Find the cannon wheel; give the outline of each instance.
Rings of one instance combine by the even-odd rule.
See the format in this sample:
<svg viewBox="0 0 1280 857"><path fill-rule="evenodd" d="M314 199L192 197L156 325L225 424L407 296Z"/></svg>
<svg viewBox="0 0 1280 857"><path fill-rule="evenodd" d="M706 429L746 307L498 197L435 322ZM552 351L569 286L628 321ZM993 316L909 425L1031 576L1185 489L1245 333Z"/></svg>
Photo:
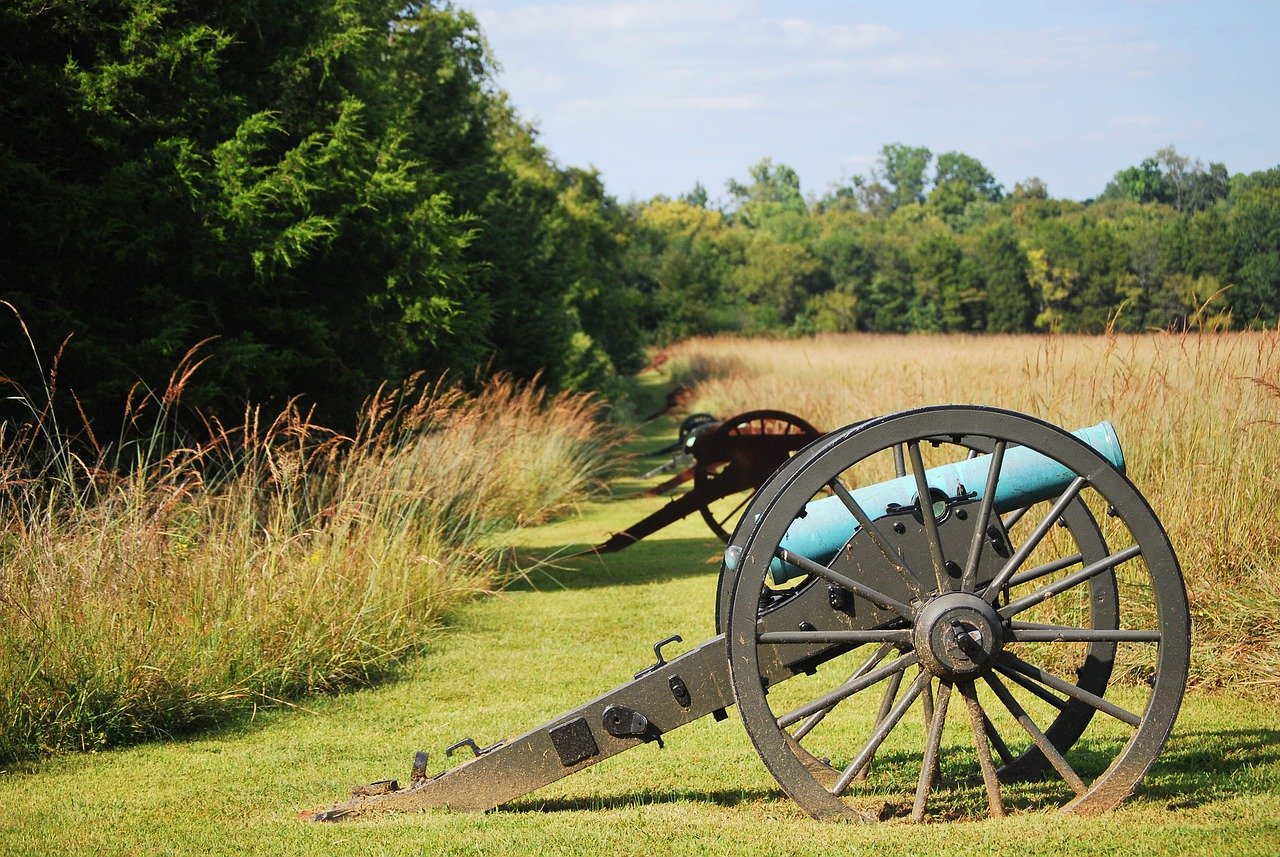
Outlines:
<svg viewBox="0 0 1280 857"><path fill-rule="evenodd" d="M1134 486L1095 452L1062 430L1026 416L988 408L943 406L878 418L834 433L797 456L761 489L749 512L756 525L740 527L729 547L741 556L737 573L725 576L730 677L742 718L758 754L785 791L815 818L876 817L897 803L912 805L911 816L971 814L983 795L988 813L1003 816L1008 805L1030 808L1059 804L1070 811L1095 812L1111 808L1133 791L1166 741L1181 702L1189 659L1189 618L1180 569L1162 526ZM997 574L1008 582L992 592L968 570L956 580L943 575L885 627L912 631L892 646L869 637L815 676L767 689L762 679L762 648L757 636L769 564L782 537L810 499L862 479L858 473L900 448L914 473L940 437L977 450L1028 445L1078 476L1060 500L1032 507L1012 533L1013 558ZM976 637L988 660L985 667L957 670L935 647L957 625L955 605L969 611L972 602L990 606L992 632ZM933 557L908 556L908 563L921 582L934 580ZM1143 681L1115 686L1109 679L1116 659ZM877 752L883 758L875 776L860 784L858 776ZM1078 658L1076 676L1063 679L1061 662ZM903 715L919 701L925 722ZM864 594L849 593L856 608L869 609ZM1042 780L1023 787L1020 782L1043 772ZM1113 552L1102 538L1103 529L1119 549ZM806 585L826 584L816 572ZM1075 618L1038 621L1044 614ZM1107 522L1101 529L1090 509ZM1067 533L1053 536L1055 522Z"/></svg>
<svg viewBox="0 0 1280 857"><path fill-rule="evenodd" d="M1080 549L1083 565L1097 562L1109 554L1105 540L1091 512L1079 497L1067 506L1060 519ZM1097 696L1104 693L1112 672L1118 643L1101 639L1089 642L1076 671L1075 686ZM1108 569L1088 580L1090 627L1095 630L1118 629L1119 600L1114 569ZM1043 733L1060 753L1068 750L1083 733L1096 711L1093 707L1073 702L1058 712ZM1052 765L1034 742L1018 754L1004 758L998 771L1001 781L1031 780L1045 773ZM812 444L790 459L771 479L771 485L783 484L826 450L827 445L857 426L850 426L841 432L834 432L821 443ZM958 444L953 436L929 437L928 443L935 447L945 444L954 449L953 457L972 457L994 451L993 439L967 435ZM736 578L722 563L717 591L716 632L725 634L730 603ZM774 492L766 491L757 493L741 517L751 521L763 515ZM894 476L907 476L907 445L899 442L892 451ZM900 679L886 686L876 720L883 720L900 688ZM821 770L822 763L797 740L791 746L813 770ZM752 529L739 527L730 538L730 549L741 552ZM1005 516L1001 524L1005 535L1030 510L1022 509ZM808 585L822 585L813 575L788 584L788 592L799 593ZM870 769L870 758L856 778L864 782ZM801 739L807 729L802 726L798 732ZM775 600L779 593L772 591Z"/></svg>
<svg viewBox="0 0 1280 857"><path fill-rule="evenodd" d="M729 459L715 454L711 460L699 460L694 467L694 492L704 498L698 510L706 524L721 541L727 542L743 510L755 495L760 485L784 462L788 456L822 434L802 418L784 411L767 409L747 412L728 419L703 439L702 449L729 450ZM755 449L743 445L743 440L755 437L783 437L795 439L790 443Z"/></svg>

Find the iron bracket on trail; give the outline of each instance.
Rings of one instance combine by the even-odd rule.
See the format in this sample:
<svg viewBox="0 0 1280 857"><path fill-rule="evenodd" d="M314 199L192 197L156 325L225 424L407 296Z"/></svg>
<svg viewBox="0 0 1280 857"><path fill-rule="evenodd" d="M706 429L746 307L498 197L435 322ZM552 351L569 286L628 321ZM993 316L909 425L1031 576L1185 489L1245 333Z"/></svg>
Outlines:
<svg viewBox="0 0 1280 857"><path fill-rule="evenodd" d="M393 810L491 810L619 753L646 745L657 753L679 728L708 715L722 721L735 706L756 753L785 793L815 818L870 820L897 813L922 822L939 803L946 817L1048 808L1092 814L1115 806L1132 793L1162 750L1178 713L1189 670L1190 622L1179 562L1158 518L1127 476L1115 429L1105 422L1070 433L1033 417L985 406L935 406L880 417L840 429L795 451L801 433L743 432L739 441L757 441L782 463L749 500L726 547L715 597L714 636L670 658L664 650L682 640L670 635L653 646L636 639L641 669L612 689L516 737L484 747L467 737L450 746L473 751L461 764L429 776L427 754L417 753L408 785L385 779L356 790L350 799L307 818L333 821ZM1142 676L1114 693L1113 676Z"/></svg>

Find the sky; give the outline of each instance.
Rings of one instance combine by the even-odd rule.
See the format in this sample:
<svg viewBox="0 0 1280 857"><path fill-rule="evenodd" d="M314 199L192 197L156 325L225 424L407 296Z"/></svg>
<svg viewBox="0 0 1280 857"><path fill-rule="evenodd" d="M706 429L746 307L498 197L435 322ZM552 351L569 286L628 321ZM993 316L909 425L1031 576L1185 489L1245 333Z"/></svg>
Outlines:
<svg viewBox="0 0 1280 857"><path fill-rule="evenodd" d="M875 170L882 145L895 142L976 156L1008 190L1027 177L1038 176L1054 197L1085 199L1098 195L1115 173L1172 144L1182 154L1244 173L1280 165L1280 3L1275 0L1196 2L1180 0L1077 0L1002 2L864 2L745 0L631 0L540 2L461 0L476 16L501 68L497 80L561 165L599 169L609 193L623 201L684 194L701 181L714 200L725 198L728 179L747 180L749 168L766 156L797 170L805 193L819 198L839 183Z"/></svg>

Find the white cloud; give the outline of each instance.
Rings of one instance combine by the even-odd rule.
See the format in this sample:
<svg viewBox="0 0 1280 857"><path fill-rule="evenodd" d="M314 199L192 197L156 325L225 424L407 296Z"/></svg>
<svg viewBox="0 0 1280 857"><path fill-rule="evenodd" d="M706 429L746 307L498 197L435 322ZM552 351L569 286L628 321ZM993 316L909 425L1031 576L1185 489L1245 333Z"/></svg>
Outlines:
<svg viewBox="0 0 1280 857"><path fill-rule="evenodd" d="M830 51L866 50L897 41L899 37L892 29L884 25L873 23L862 23L850 25L822 26L811 21L799 18L788 18L772 22L791 46L811 51Z"/></svg>
<svg viewBox="0 0 1280 857"><path fill-rule="evenodd" d="M1117 115L1106 118L1104 127L1096 127L1081 134L1080 138L1086 142L1104 144L1122 144L1153 147L1163 145L1171 135L1169 124L1165 117L1148 113Z"/></svg>
<svg viewBox="0 0 1280 857"><path fill-rule="evenodd" d="M1109 125L1118 128L1143 129L1148 129L1160 123L1161 119L1157 115L1144 113L1110 117Z"/></svg>
<svg viewBox="0 0 1280 857"><path fill-rule="evenodd" d="M752 94L741 94L739 95L698 95L682 96L675 99L674 103L685 109L703 112L723 112L761 109L765 104L759 96Z"/></svg>
<svg viewBox="0 0 1280 857"><path fill-rule="evenodd" d="M733 94L628 93L609 97L585 97L566 100L559 107L559 112L566 117L598 119L622 111L633 113L648 111L663 112L723 113L749 111L765 109L768 105L759 96L747 93Z"/></svg>
<svg viewBox="0 0 1280 857"><path fill-rule="evenodd" d="M1029 135L1008 135L995 138L992 143L1003 149L1013 151L1018 150L1025 151L1034 150L1043 145L1043 141L1036 137Z"/></svg>
<svg viewBox="0 0 1280 857"><path fill-rule="evenodd" d="M723 24L739 18L749 4L732 1L687 3L676 0L654 0L650 2L628 2L620 1L607 3L573 3L533 4L507 10L477 5L476 12L486 30L495 40L522 39L568 38L575 41L656 31L669 32Z"/></svg>

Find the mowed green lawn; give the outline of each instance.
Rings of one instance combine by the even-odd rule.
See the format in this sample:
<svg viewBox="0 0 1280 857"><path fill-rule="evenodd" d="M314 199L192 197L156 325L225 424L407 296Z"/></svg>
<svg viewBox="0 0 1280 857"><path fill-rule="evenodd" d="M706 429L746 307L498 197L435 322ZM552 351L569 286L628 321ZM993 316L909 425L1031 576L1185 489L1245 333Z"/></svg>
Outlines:
<svg viewBox="0 0 1280 857"><path fill-rule="evenodd" d="M652 661L652 642L678 632L686 641L667 651L672 655L711 635L719 546L696 517L674 526L618 555L569 563L553 580L543 573L457 611L447 630L433 631L430 649L395 685L308 703L306 710L276 711L197 737L114 752L61 757L0 775L0 854L549 854L860 854L864 853L1115 854L1280 854L1280 720L1273 706L1251 701L1246 686L1235 697L1188 697L1173 739L1136 795L1116 810L1095 819L1042 813L914 825L902 819L873 824L823 824L810 819L782 794L753 751L735 712L721 724L707 718L667 737L665 750L648 743L488 815L436 811L331 824L305 823L297 813L337 802L355 784L390 777L407 778L414 749L430 750L432 773L445 766L443 748L467 735L484 745L519 733L621 682ZM592 504L577 517L532 532L526 546L534 552L597 541L661 505L662 500L635 498ZM619 499L635 492L638 482L625 479L616 485ZM671 429L668 422L651 430L653 446Z"/></svg>

